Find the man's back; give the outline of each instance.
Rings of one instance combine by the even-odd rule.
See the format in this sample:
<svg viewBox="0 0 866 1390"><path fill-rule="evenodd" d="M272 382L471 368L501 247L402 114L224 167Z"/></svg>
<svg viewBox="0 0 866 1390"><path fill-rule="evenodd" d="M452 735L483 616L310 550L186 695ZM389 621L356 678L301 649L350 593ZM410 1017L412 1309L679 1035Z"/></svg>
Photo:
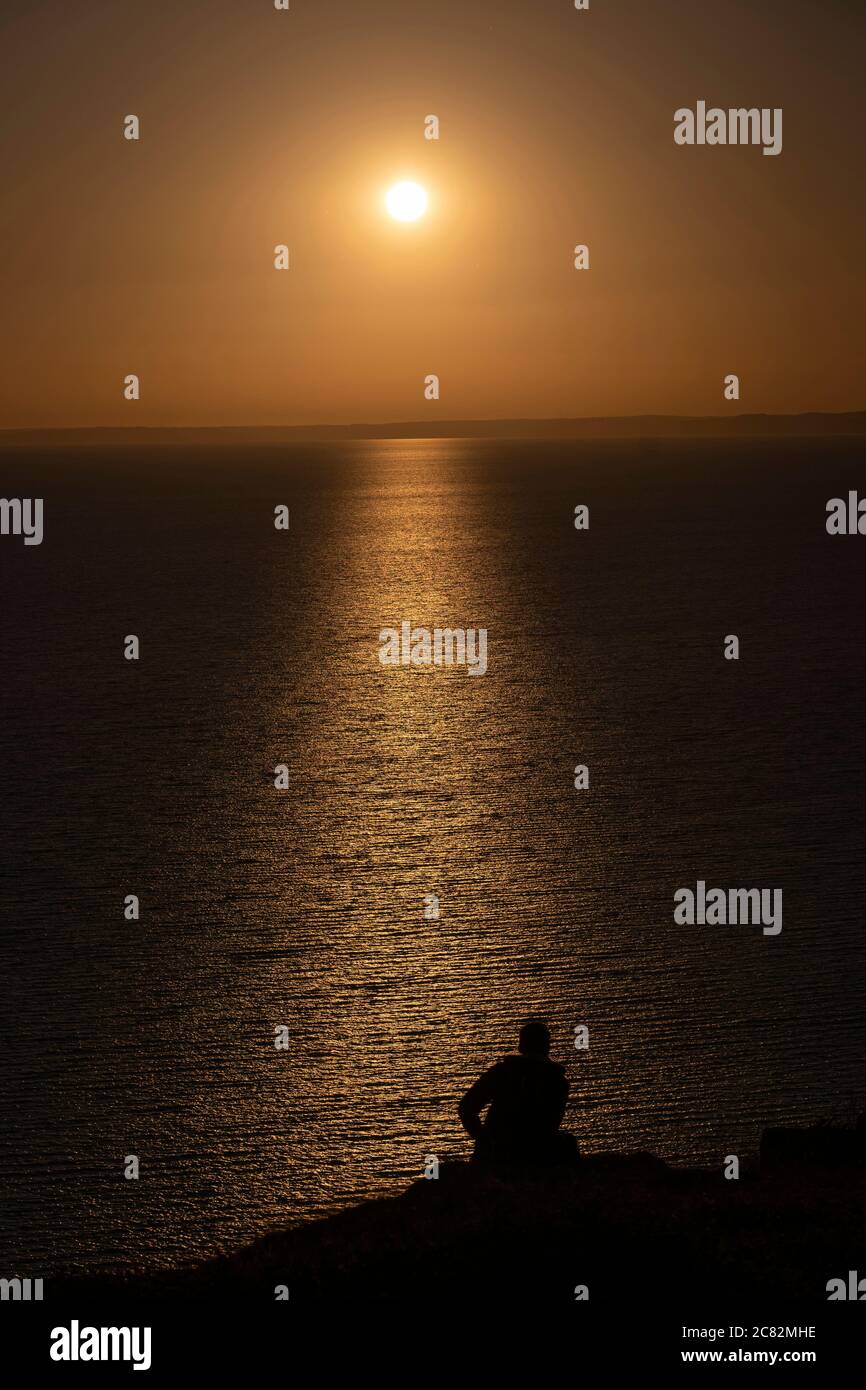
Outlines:
<svg viewBox="0 0 866 1390"><path fill-rule="evenodd" d="M476 1140L476 1155L507 1161L546 1161L563 1117L568 1096L568 1085L563 1068L545 1056L511 1055L486 1071L464 1096L459 1108L460 1117L466 1129ZM485 1106L489 1106L486 1118L481 1122L480 1113Z"/></svg>

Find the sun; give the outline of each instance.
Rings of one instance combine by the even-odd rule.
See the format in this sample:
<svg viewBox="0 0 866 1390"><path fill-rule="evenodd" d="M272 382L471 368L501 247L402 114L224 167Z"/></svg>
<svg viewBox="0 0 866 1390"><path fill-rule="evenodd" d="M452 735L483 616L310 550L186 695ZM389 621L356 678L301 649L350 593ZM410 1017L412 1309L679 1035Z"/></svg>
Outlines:
<svg viewBox="0 0 866 1390"><path fill-rule="evenodd" d="M427 207L427 194L423 187L412 181L403 181L392 186L387 192L385 201L388 212L394 219L402 221L414 221L423 215Z"/></svg>

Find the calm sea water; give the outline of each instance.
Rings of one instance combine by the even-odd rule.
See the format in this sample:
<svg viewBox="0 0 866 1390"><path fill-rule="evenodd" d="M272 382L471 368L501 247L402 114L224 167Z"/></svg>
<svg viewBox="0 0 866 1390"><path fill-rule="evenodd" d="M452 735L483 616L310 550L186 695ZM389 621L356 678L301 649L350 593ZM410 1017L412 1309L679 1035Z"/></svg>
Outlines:
<svg viewBox="0 0 866 1390"><path fill-rule="evenodd" d="M547 1015L573 1087L568 1122L585 1150L648 1148L674 1161L713 1163L754 1150L765 1123L804 1122L866 1104L866 955L863 814L866 539L826 536L825 501L864 482L862 447L852 442L593 444L403 441L291 447L5 452L2 495L45 497L44 545L0 540L3 814L0 1272L40 1275L89 1266L168 1264L236 1247L265 1231L406 1186L430 1155L466 1155L455 1103L480 1070L509 1049L525 1014ZM488 628L488 673L381 667L377 633L401 623ZM782 887L785 925L777 938L752 927L677 927L672 893L702 878L711 886ZM140 662L122 660L123 637L140 636ZM291 506L291 531L273 529L275 504ZM727 633L741 637L740 662L721 657ZM589 1025L590 1052L574 1051L574 1025ZM141 921L123 919L126 894L140 895ZM590 765L590 790L574 791L575 764ZM590 531L574 531L576 504L590 505ZM424 896L439 896L441 920L424 920ZM288 764L290 790L274 790L275 764ZM122 1177L129 1154L141 1160L138 1182ZM274 1049L276 1026L289 1028L289 1051Z"/></svg>

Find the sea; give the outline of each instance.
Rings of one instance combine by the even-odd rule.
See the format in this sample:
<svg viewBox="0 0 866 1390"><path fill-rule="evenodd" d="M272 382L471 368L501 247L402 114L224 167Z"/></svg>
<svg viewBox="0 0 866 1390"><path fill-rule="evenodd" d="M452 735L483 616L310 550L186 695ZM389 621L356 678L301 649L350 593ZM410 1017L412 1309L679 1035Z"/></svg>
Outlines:
<svg viewBox="0 0 866 1390"><path fill-rule="evenodd" d="M0 882L0 1274L21 1276L184 1265L407 1186L430 1164L470 1156L455 1107L476 1076L510 1050L526 1017L544 1017L572 1087L565 1121L584 1153L650 1151L675 1164L723 1167L727 1155L754 1156L764 1126L849 1121L866 1107L866 858L864 840L866 537L827 534L827 501L864 485L864 441L835 440L370 440L335 443L4 447L0 456L2 496L44 499L43 543L0 536L2 875ZM382 664L381 632L402 626L486 630L488 667ZM678 924L673 895L697 886L783 890L782 930L768 935L760 923Z"/></svg>

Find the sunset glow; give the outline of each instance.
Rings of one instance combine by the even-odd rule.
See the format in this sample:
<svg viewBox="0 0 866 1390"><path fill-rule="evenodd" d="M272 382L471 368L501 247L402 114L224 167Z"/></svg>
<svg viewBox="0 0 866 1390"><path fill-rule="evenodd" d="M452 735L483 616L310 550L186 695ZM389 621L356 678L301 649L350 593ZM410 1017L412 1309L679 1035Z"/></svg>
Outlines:
<svg viewBox="0 0 866 1390"><path fill-rule="evenodd" d="M415 221L425 213L427 206L427 194L419 184L409 181L403 181L391 186L386 196L386 207L392 217L400 221Z"/></svg>

